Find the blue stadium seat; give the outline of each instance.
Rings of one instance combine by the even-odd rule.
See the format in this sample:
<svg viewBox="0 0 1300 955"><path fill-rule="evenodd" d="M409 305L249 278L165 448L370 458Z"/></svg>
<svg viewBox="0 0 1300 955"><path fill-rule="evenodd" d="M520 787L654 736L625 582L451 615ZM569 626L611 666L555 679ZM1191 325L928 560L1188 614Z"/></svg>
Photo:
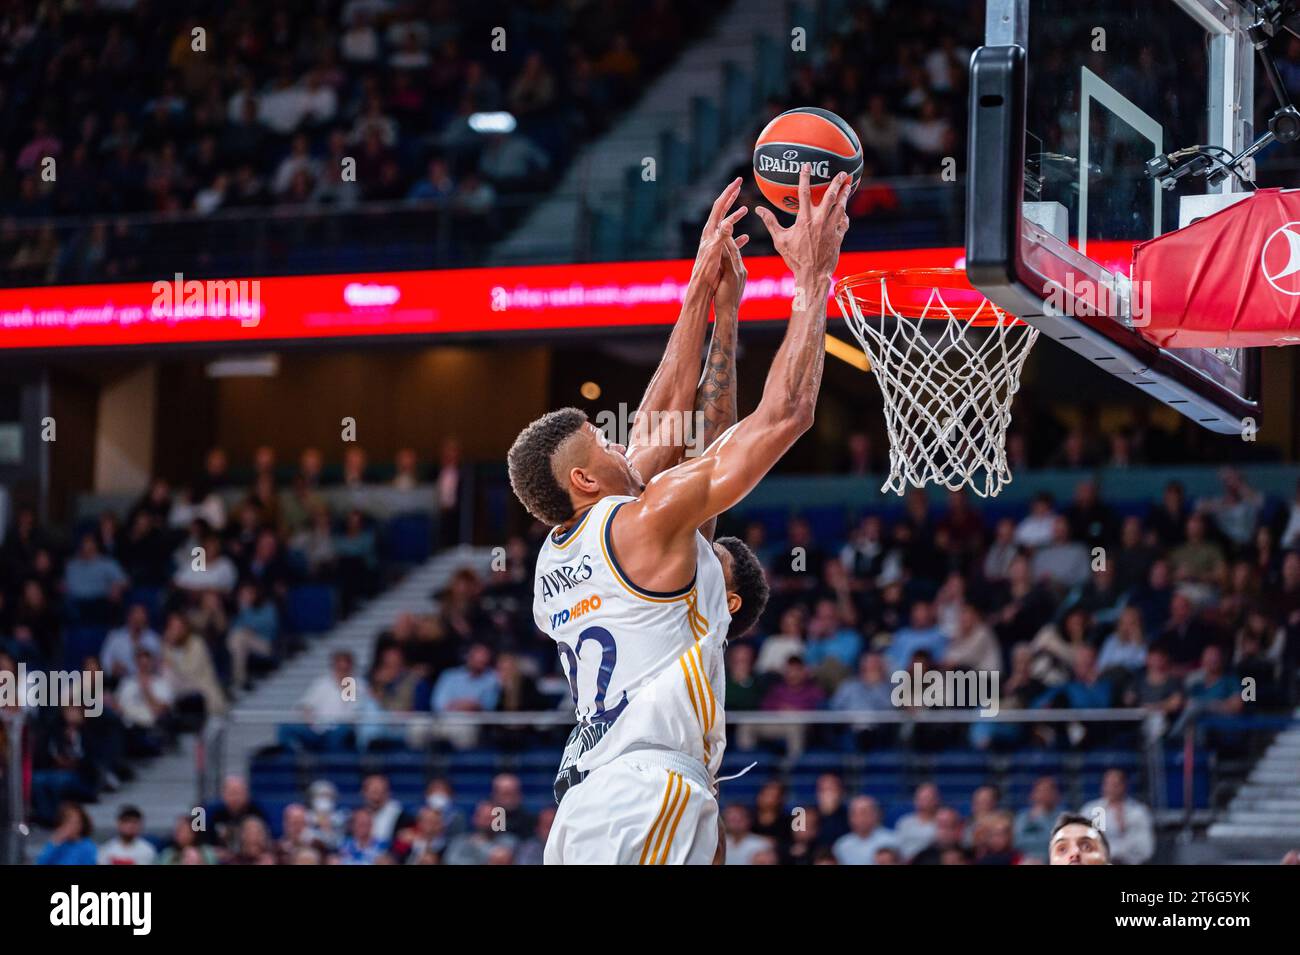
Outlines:
<svg viewBox="0 0 1300 955"><path fill-rule="evenodd" d="M302 633L318 633L330 630L334 624L334 592L332 587L316 584L306 584L296 586L290 589L287 602L287 625L291 631Z"/></svg>

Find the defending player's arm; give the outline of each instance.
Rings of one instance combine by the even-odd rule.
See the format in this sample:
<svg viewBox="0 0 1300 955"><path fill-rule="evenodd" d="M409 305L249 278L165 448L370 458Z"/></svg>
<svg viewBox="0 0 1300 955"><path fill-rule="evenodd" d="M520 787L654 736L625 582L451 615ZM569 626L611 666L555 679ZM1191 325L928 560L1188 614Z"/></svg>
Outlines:
<svg viewBox="0 0 1300 955"><path fill-rule="evenodd" d="M664 355L649 384L634 418L627 456L645 481L682 460L687 420L695 406L697 382L700 378L700 348L711 302L727 267L722 243L731 239L735 224L748 210L743 206L728 214L728 210L739 194L742 180L737 178L718 197L704 226L699 248L679 317L671 333ZM739 248L748 241L747 235L734 240Z"/></svg>
<svg viewBox="0 0 1300 955"><path fill-rule="evenodd" d="M725 240L722 278L714 297L714 325L702 377L696 391L695 410L700 432L697 437L701 448L707 448L723 433L737 422L736 382L737 378L735 357L738 328L738 313L747 275L737 242L729 238ZM716 516L708 519L699 529L706 539L712 540L716 529Z"/></svg>
<svg viewBox="0 0 1300 955"><path fill-rule="evenodd" d="M622 510L613 526L615 548L620 540L639 540L635 564L627 569L644 588L669 590L686 585L694 571L693 537L697 528L743 498L811 425L823 370L827 298L831 289L831 278L847 226L848 176L837 175L817 207L811 202L809 170L806 163L800 177L798 214L794 226L783 230L768 209L757 210L773 237L774 245L796 277L796 297L786 335L770 368L758 407L701 454L657 476L639 499Z"/></svg>

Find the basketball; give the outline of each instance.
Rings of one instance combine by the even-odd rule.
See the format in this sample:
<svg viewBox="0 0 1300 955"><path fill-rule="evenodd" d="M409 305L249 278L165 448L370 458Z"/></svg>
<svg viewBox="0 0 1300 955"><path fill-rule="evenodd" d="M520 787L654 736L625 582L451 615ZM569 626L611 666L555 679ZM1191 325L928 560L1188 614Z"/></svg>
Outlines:
<svg viewBox="0 0 1300 955"><path fill-rule="evenodd" d="M831 180L842 171L852 176L851 191L856 189L861 176L863 159L860 141L848 123L832 112L815 107L801 107L781 113L764 128L756 142L753 163L755 179L762 194L783 212L797 212L799 172L803 163L811 163L811 193L814 204L818 203Z"/></svg>

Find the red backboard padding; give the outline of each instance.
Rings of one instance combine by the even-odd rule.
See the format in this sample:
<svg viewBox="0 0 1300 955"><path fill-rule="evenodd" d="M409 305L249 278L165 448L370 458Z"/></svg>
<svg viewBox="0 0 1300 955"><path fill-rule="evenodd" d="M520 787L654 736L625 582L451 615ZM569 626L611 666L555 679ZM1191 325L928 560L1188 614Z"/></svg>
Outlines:
<svg viewBox="0 0 1300 955"><path fill-rule="evenodd" d="M1132 308L1135 328L1147 339L1166 348L1254 347L1300 343L1300 190L1260 189L1253 196L1181 229L1135 246L1130 275L1133 281Z"/></svg>

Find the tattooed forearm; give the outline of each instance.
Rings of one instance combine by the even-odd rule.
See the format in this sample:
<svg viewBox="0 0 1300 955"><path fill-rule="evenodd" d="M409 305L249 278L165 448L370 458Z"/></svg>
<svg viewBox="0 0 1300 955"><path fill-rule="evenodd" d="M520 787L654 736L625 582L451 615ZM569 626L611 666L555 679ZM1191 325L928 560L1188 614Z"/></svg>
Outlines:
<svg viewBox="0 0 1300 955"><path fill-rule="evenodd" d="M716 312L713 332L702 378L697 388L695 406L695 451L699 454L737 421L735 353L738 315L728 309ZM715 517L700 529L705 537L711 540L717 522Z"/></svg>

